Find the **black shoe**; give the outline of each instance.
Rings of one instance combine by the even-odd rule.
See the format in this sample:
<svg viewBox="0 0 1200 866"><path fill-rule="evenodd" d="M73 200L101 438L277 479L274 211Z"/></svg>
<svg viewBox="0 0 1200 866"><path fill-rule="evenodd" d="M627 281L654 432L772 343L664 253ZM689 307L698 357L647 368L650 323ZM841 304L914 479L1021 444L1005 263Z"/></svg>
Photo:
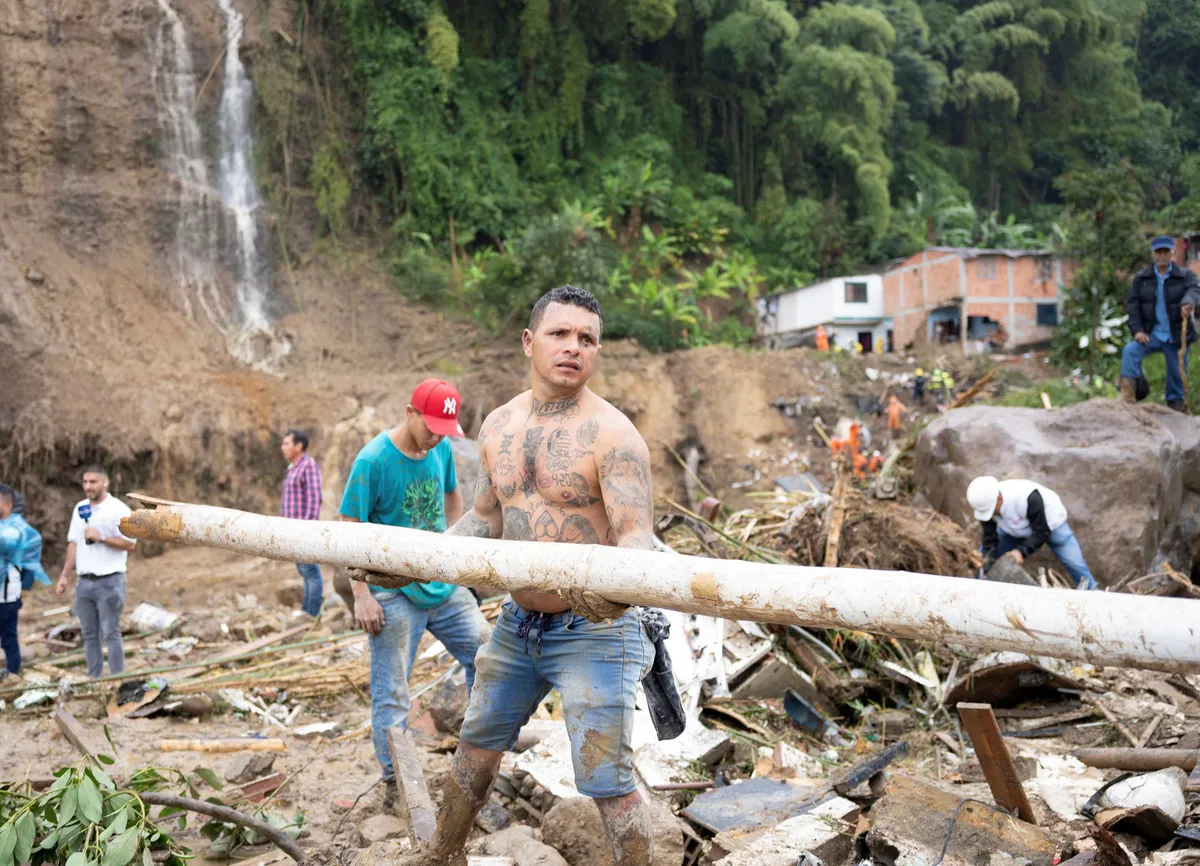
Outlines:
<svg viewBox="0 0 1200 866"><path fill-rule="evenodd" d="M396 781L393 779L385 781L385 787L382 804L382 808L387 813L392 815L395 811L396 804L398 797L398 790Z"/></svg>
<svg viewBox="0 0 1200 866"><path fill-rule="evenodd" d="M1169 409L1179 412L1184 412L1185 404L1183 400L1177 400L1173 401L1168 401L1167 405Z"/></svg>

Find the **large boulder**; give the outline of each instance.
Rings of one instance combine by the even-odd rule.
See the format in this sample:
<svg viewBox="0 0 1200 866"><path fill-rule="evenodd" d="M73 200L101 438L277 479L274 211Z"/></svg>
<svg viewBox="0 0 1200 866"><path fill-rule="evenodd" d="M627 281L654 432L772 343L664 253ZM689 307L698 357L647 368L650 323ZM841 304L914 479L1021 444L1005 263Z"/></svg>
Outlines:
<svg viewBox="0 0 1200 866"><path fill-rule="evenodd" d="M915 478L917 488L936 509L967 526L974 521L964 493L974 476L989 474L1001 478L1026 478L1048 486L1060 495L1091 570L1102 584L1113 584L1130 574L1147 574L1158 555L1168 555L1176 567L1189 568L1190 558L1179 522L1185 492L1200 492L1200 420L1153 405L1136 406L1109 400L1097 399L1056 410L974 406L949 412L929 425L917 438ZM1047 551L1033 561L1052 562Z"/></svg>

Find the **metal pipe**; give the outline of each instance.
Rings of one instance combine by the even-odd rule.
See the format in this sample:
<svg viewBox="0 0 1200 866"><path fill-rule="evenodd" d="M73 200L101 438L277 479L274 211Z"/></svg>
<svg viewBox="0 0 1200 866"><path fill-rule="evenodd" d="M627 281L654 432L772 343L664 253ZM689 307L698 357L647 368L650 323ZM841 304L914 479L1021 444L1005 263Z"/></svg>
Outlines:
<svg viewBox="0 0 1200 866"><path fill-rule="evenodd" d="M850 629L929 642L946 642L985 651L1009 650L1108 665L1188 672L1200 670L1200 601L1047 589L940 576L862 569L782 566L607 547L508 541L444 535L372 524L293 520L206 506L172 504L135 512L121 522L121 531L129 537L212 547L289 561L364 568L379 573L493 589L551 592L570 586L587 588L615 602L659 607L714 616L813 627ZM386 578L376 577L372 583L388 586Z"/></svg>

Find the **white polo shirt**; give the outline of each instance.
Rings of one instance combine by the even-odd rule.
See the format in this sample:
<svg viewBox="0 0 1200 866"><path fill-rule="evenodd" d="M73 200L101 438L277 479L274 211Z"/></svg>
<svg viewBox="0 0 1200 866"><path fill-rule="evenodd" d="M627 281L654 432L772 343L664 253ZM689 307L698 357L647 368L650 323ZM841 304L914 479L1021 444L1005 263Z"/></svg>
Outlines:
<svg viewBox="0 0 1200 866"><path fill-rule="evenodd" d="M84 531L89 527L97 529L102 538L117 536L133 542L119 532L119 523L122 518L131 514L131 509L110 493L98 504L90 503L86 498L77 503L73 511L67 541L76 543L76 574L92 574L100 576L126 571L127 552L113 548L99 541L92 544L85 544ZM93 510L86 524L80 516L78 507L90 504Z"/></svg>

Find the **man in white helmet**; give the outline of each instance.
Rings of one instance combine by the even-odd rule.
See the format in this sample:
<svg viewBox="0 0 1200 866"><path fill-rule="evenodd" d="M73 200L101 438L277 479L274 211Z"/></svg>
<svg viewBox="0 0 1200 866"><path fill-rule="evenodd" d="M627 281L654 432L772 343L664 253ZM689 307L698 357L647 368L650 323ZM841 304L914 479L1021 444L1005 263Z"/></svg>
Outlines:
<svg viewBox="0 0 1200 866"><path fill-rule="evenodd" d="M1099 588L1085 561L1080 547L1067 521L1067 510L1061 499L1054 491L1032 481L1016 479L1000 481L991 476L980 476L973 480L967 489L967 499L982 527L984 567L988 568L996 559L1008 555L1020 564L1044 544L1048 544L1076 584L1077 589L1092 590Z"/></svg>

